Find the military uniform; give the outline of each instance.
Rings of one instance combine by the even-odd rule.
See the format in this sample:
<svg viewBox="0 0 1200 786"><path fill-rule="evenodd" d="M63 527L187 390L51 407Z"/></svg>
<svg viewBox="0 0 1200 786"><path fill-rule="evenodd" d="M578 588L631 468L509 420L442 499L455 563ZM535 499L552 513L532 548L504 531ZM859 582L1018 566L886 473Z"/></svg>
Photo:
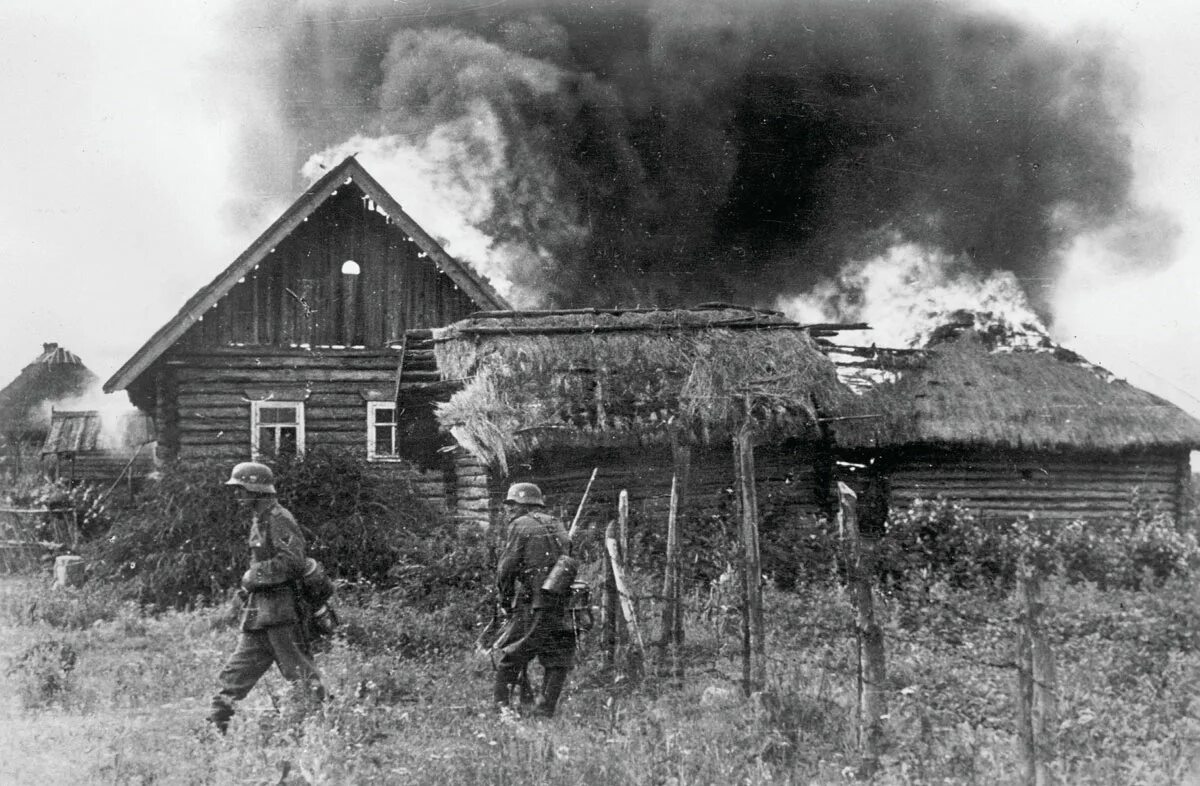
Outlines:
<svg viewBox="0 0 1200 786"><path fill-rule="evenodd" d="M315 699L323 696L320 674L311 658L301 632L295 582L303 575L306 563L304 538L292 514L277 501L266 512L254 517L249 538L251 565L242 578L242 588L248 592L241 620L241 633L237 647L218 677L219 691L213 697L209 719L223 731L234 713L234 703L244 698L274 662L284 677L291 682L303 681L303 686Z"/></svg>
<svg viewBox="0 0 1200 786"><path fill-rule="evenodd" d="M569 538L561 521L540 510L527 510L517 514L510 522L507 542L498 563L497 584L502 606L509 609L513 619L504 636L496 645L501 654L497 667L493 701L499 706L508 706L512 686L519 683L528 664L536 658L545 670L541 692L537 699L537 712L547 716L553 715L574 656L575 630L566 607L567 596L542 592L542 585L559 557L569 552Z"/></svg>

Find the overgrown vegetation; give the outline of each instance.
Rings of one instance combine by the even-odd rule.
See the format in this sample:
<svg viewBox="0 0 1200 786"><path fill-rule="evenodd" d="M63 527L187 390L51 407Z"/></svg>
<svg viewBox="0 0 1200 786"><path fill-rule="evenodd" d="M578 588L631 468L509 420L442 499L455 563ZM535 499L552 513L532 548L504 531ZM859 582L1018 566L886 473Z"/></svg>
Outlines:
<svg viewBox="0 0 1200 786"><path fill-rule="evenodd" d="M365 528L376 514L403 512L397 536L381 545L359 533L334 542L321 557L355 579L338 600L346 623L331 647L317 656L334 699L296 726L284 685L273 673L252 693L226 739L209 733L202 721L213 679L236 637L229 605L203 602L186 611L154 611L128 600L126 580L89 582L85 589L51 589L47 580L0 583L0 656L13 704L0 708L0 732L20 753L0 768L16 782L136 782L676 784L845 783L857 767L854 611L840 583L837 532L828 522L802 522L790 539L766 532L774 573L792 561L794 586L766 588L768 689L750 698L740 693L740 626L734 594L710 593L708 582L730 554L733 527L715 519L687 545L694 583L686 596L687 644L674 654L649 647L643 680L627 680L607 666L593 644L572 677L561 717L551 724L498 722L488 709L491 664L472 655L492 566L489 539L403 507L404 489L376 487L331 455L281 470L280 487L294 512L326 510L327 520L306 522L317 537L335 521ZM1060 722L1055 735L1055 776L1068 784L1180 784L1200 775L1200 612L1191 583L1198 551L1192 531L1148 510L1092 528L1026 519L1006 527L982 523L953 501L935 500L894 516L881 546L879 608L888 656L888 746L873 784L1016 784L1013 659L1019 610L1007 584L1017 560L1035 561L1046 570L1044 630L1058 664ZM222 466L165 478L155 496L176 541L150 531L147 508L137 510L139 542L166 551L202 530L184 526L184 510L213 526L228 545L231 570L244 567L243 530L232 529ZM657 639L659 563L649 521L633 523L632 586L647 642ZM389 570L360 568L383 562L336 562L337 554L391 548ZM584 543L585 576L599 572L595 544ZM171 585L164 568L146 574L159 593ZM194 541L196 566L221 564ZM198 498L169 503L172 489ZM682 682L666 666L685 665ZM38 758L46 749L73 756Z"/></svg>
<svg viewBox="0 0 1200 786"><path fill-rule="evenodd" d="M96 577L121 583L131 597L142 603L178 608L219 598L235 584L245 567L248 520L238 512L225 482L230 468L228 463L188 463L168 466L160 480L146 489L135 507L111 527L106 536L90 545L87 555ZM417 566L436 579L446 563L460 559L460 552L448 553L444 545L448 523L444 515L423 504L405 479L373 472L370 464L344 451L313 450L302 459L275 467L281 503L292 512L312 543L308 553L322 562L330 574L346 581L384 588L397 584L396 566Z"/></svg>

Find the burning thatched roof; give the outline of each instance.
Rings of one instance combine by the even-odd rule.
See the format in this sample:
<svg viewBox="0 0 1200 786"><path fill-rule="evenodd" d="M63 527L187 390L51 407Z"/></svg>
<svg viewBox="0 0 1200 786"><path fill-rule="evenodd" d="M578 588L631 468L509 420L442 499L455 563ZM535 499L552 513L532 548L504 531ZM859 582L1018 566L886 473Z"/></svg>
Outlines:
<svg viewBox="0 0 1200 786"><path fill-rule="evenodd" d="M0 391L0 430L7 434L43 433L49 422L49 407L54 402L84 395L98 379L77 356L55 343L45 343L41 354L31 363L7 386Z"/></svg>
<svg viewBox="0 0 1200 786"><path fill-rule="evenodd" d="M553 446L629 446L668 442L674 437L684 442L707 443L730 436L738 426L747 402L765 438L814 435L818 411L841 409L851 395L838 381L833 363L817 349L811 333L821 333L819 326L802 327L776 313L715 305L696 309L504 313L482 314L435 332L437 362L444 379L461 379L465 386L437 408L438 421L467 449L488 462L506 466L507 457Z"/></svg>
<svg viewBox="0 0 1200 786"><path fill-rule="evenodd" d="M925 351L888 358L877 366L890 374L876 380L862 396L860 411L880 416L834 423L834 440L841 447L886 447L919 445L997 447L1045 450L1077 449L1115 451L1153 447L1200 448L1200 422L1172 404L1135 387L1046 339L1010 342L992 333L969 330L951 330L937 336Z"/></svg>

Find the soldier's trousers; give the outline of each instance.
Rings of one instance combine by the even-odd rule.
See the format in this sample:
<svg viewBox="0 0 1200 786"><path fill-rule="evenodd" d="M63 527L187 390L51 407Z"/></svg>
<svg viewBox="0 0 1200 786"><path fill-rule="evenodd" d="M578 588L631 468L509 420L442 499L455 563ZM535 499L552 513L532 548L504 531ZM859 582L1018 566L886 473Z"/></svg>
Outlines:
<svg viewBox="0 0 1200 786"><path fill-rule="evenodd" d="M301 640L298 625L288 624L241 632L237 647L218 676L219 691L213 696L209 719L223 730L234 713L234 703L244 698L270 667L274 663L283 677L305 692L300 701L307 703L312 700L320 701L325 696L320 674Z"/></svg>
<svg viewBox="0 0 1200 786"><path fill-rule="evenodd" d="M553 716L569 670L573 664L575 644L575 634L573 630L546 630L535 620L531 633L517 645L506 648L497 666L493 695L493 700L497 706L507 706L511 687L519 683L528 664L535 658L540 662L545 671L541 692L536 698L536 712L546 716Z"/></svg>

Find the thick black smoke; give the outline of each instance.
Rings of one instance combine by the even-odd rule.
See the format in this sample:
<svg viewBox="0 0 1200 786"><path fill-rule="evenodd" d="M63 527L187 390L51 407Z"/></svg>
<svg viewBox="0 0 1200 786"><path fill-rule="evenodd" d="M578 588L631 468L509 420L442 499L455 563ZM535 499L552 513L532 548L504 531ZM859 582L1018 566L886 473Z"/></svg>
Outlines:
<svg viewBox="0 0 1200 786"><path fill-rule="evenodd" d="M1046 308L1040 284L1053 275L1055 255L1075 236L1129 218L1131 78L1099 40L1057 43L1004 18L928 0L853 2L849 0L669 0L641 3L396 3L389 0L308 7L289 3L247 11L238 27L274 56L280 102L294 146L293 171L310 154L358 134L426 136L482 99L499 118L506 137L512 180L487 232L500 239L534 235L554 260L517 283L543 286L545 304L686 303L715 299L770 303L832 274L851 258L877 253L900 237L973 262L980 270L1011 270L1027 285L1037 306Z"/></svg>

